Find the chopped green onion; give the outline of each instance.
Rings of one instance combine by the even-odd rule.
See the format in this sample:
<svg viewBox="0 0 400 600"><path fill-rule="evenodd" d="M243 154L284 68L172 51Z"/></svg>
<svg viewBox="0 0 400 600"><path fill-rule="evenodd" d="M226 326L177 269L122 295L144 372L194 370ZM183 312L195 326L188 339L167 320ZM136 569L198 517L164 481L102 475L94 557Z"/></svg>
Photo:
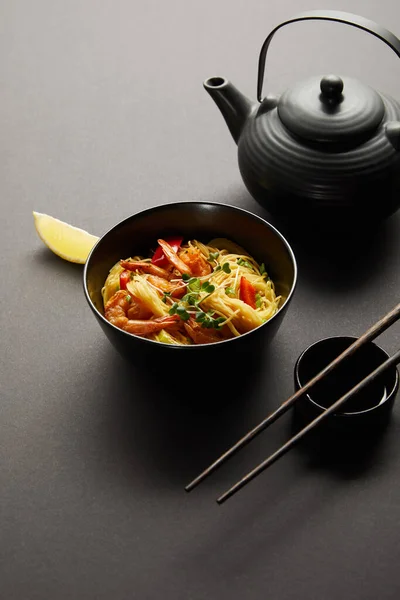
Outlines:
<svg viewBox="0 0 400 600"><path fill-rule="evenodd" d="M215 318L212 316L214 311L209 311L206 313L200 310L196 313L195 318L196 322L201 324L202 328L213 329L219 329L225 321L225 317L221 317Z"/></svg>
<svg viewBox="0 0 400 600"><path fill-rule="evenodd" d="M176 308L176 313L181 319L185 321L189 319L190 317L190 315L183 306L178 306L177 310Z"/></svg>
<svg viewBox="0 0 400 600"><path fill-rule="evenodd" d="M262 300L261 295L260 293L257 293L255 299L256 297L256 308L261 308L262 304Z"/></svg>
<svg viewBox="0 0 400 600"><path fill-rule="evenodd" d="M132 297L129 295L128 294L125 298L128 303L130 303L132 301Z"/></svg>
<svg viewBox="0 0 400 600"><path fill-rule="evenodd" d="M215 261L219 256L219 252L210 252L209 255L209 261Z"/></svg>
<svg viewBox="0 0 400 600"><path fill-rule="evenodd" d="M170 315L173 315L177 313L177 309L179 305L177 302L174 302L174 303L170 309L169 312Z"/></svg>
<svg viewBox="0 0 400 600"><path fill-rule="evenodd" d="M201 283L199 279L197 278L192 278L187 282L187 286L190 291L196 292L200 291L201 287Z"/></svg>
<svg viewBox="0 0 400 600"><path fill-rule="evenodd" d="M231 295L234 296L235 294L235 290L231 287L227 287L225 290L225 294L227 295Z"/></svg>
<svg viewBox="0 0 400 600"><path fill-rule="evenodd" d="M237 258L237 263L241 266L247 267L248 268L252 270L254 270L254 268L252 264L245 260L241 258L239 258L238 260Z"/></svg>
<svg viewBox="0 0 400 600"><path fill-rule="evenodd" d="M260 273L267 281L270 280L264 263L263 262L260 266Z"/></svg>
<svg viewBox="0 0 400 600"><path fill-rule="evenodd" d="M191 278L191 276L185 273L183 273L182 276L183 281L188 282Z"/></svg>
<svg viewBox="0 0 400 600"><path fill-rule="evenodd" d="M214 324L215 329L220 329L225 322L226 321L225 317L218 317L218 318L214 320L215 324L215 326Z"/></svg>
<svg viewBox="0 0 400 600"><path fill-rule="evenodd" d="M201 291L204 291L208 293L212 293L215 289L215 286L206 281L201 286Z"/></svg>

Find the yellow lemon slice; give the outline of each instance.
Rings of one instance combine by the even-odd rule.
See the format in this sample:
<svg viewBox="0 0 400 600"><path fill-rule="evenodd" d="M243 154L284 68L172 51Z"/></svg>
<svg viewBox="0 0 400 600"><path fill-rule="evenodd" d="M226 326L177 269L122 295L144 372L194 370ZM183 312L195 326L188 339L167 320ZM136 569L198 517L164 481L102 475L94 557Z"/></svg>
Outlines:
<svg viewBox="0 0 400 600"><path fill-rule="evenodd" d="M49 249L64 260L75 263L84 264L91 250L99 238L87 232L48 215L36 212L33 212L34 222L36 230L40 238Z"/></svg>

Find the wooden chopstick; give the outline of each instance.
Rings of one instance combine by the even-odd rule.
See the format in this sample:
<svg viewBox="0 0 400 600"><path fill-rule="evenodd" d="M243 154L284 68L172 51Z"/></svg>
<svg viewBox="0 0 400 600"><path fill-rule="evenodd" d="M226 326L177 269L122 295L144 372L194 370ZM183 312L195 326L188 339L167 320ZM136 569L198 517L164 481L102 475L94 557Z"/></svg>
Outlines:
<svg viewBox="0 0 400 600"><path fill-rule="evenodd" d="M217 499L217 504L222 504L253 479L275 462L283 455L287 452L307 434L318 426L320 422L336 411L341 406L352 396L361 390L387 369L400 362L400 350L381 365L328 408L281 447L229 489Z"/></svg>
<svg viewBox="0 0 400 600"><path fill-rule="evenodd" d="M336 358L294 394L285 401L273 412L251 430L186 486L185 489L188 492L195 488L199 483L212 473L227 460L285 413L295 402L321 380L346 358L350 356L366 343L374 339L400 318L400 303L372 326Z"/></svg>

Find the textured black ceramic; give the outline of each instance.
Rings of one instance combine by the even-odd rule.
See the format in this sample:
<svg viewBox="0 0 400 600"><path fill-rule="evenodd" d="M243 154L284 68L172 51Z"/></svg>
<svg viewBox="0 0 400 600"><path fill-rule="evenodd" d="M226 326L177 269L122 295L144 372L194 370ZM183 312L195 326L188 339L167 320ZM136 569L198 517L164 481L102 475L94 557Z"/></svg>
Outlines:
<svg viewBox="0 0 400 600"><path fill-rule="evenodd" d="M319 384L301 398L296 405L296 411L298 415L309 421L315 418L381 364L389 357L387 353L373 342L369 342L337 367ZM399 375L395 366L386 371L360 393L349 400L341 411L327 419L329 428L351 431L355 429L370 428L381 424L386 421L391 412L399 385ZM299 389L347 348L356 338L339 336L324 339L312 344L301 354L296 362L294 371L295 389Z"/></svg>
<svg viewBox="0 0 400 600"><path fill-rule="evenodd" d="M400 205L400 103L376 91L354 79L332 75L320 75L295 85L279 98L269 95L261 101L261 95L266 54L271 40L276 31L288 23L311 19L337 21L351 25L369 32L385 42L400 57L400 41L387 30L368 20L351 14L328 11L322 13L313 11L293 18L275 28L265 41L260 54L258 88L259 105L250 101L226 79L214 77L204 82L204 86L219 107L238 146L238 162L243 181L253 197L271 213L298 225L317 225L329 229L353 229L376 223L396 211Z"/></svg>
<svg viewBox="0 0 400 600"><path fill-rule="evenodd" d="M84 269L83 282L87 301L103 330L111 342L124 356L135 360L142 356L162 354L163 358L167 355L175 357L178 351L180 360L183 354L206 352L209 357L213 352L221 358L232 353L239 358L239 354L258 353L267 341L271 340L281 323L295 289L297 277L297 268L294 255L287 241L272 225L251 213L238 208L220 204L188 202L165 205L149 209L131 216L114 227L100 239L89 256ZM174 234L183 235L185 239L197 239L206 242L216 237L226 237L239 244L258 260L266 264L270 275L275 284L277 293L287 298L278 313L262 326L240 337L214 344L190 346L174 346L151 341L125 332L115 327L104 318L101 290L110 269L119 259L137 254L148 255L158 237L165 237Z"/></svg>

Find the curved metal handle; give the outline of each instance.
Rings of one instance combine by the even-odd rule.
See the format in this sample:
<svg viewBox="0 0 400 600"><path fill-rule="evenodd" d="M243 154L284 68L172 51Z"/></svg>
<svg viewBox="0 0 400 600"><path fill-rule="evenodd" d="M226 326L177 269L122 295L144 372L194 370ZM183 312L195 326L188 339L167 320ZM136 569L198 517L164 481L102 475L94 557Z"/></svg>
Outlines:
<svg viewBox="0 0 400 600"><path fill-rule="evenodd" d="M340 11L327 11L309 11L298 15L280 24L268 35L262 47L259 58L258 70L257 97L260 102L262 101L262 90L264 79L264 74L267 51L274 35L279 29L288 24L301 21L312 20L320 20L333 21L351 25L372 34L385 43L400 57L400 40L389 31L376 23L363 17L349 13Z"/></svg>

